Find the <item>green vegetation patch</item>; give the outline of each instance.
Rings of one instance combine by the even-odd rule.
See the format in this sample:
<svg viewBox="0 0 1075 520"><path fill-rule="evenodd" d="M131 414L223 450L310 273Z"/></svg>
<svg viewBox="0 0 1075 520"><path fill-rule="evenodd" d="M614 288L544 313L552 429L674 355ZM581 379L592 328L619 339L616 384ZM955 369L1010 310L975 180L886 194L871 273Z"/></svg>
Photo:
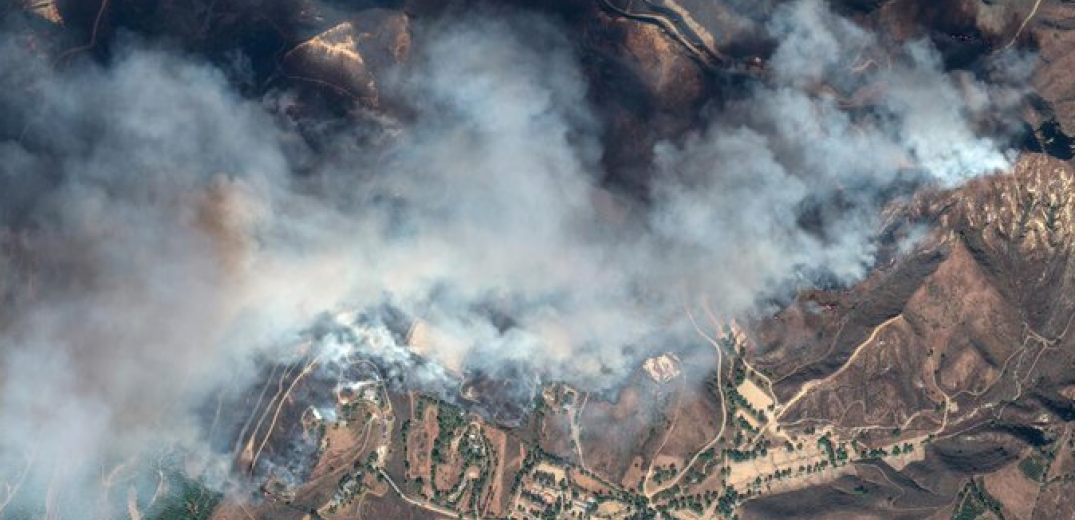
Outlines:
<svg viewBox="0 0 1075 520"><path fill-rule="evenodd" d="M205 520L210 517L222 498L222 493L207 488L197 481L189 478L177 472L168 475L168 492L162 499L162 503L147 515L147 520Z"/></svg>
<svg viewBox="0 0 1075 520"><path fill-rule="evenodd" d="M953 516L953 520L973 520L985 513L986 509L984 505L972 497L965 497Z"/></svg>
<svg viewBox="0 0 1075 520"><path fill-rule="evenodd" d="M1018 466L1025 476L1034 481L1039 482L1043 482L1047 469L1046 461L1041 457L1035 454L1023 459Z"/></svg>
<svg viewBox="0 0 1075 520"><path fill-rule="evenodd" d="M973 520L979 517L988 511L992 511L998 515L1001 513L1001 504L985 490L984 486L979 482L973 480L959 492L959 505L953 515L953 520Z"/></svg>

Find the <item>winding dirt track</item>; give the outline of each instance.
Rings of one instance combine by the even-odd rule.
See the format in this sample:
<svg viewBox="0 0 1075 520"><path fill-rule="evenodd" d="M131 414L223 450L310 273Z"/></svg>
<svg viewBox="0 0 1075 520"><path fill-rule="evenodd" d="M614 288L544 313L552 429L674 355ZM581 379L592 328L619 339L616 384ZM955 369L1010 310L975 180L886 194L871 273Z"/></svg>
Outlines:
<svg viewBox="0 0 1075 520"><path fill-rule="evenodd" d="M896 321L902 319L902 315L896 315L877 326L870 335L855 348L852 354L837 371L820 380L812 380L805 383L795 395L784 404L779 406L780 410L776 418L781 417L812 390L823 385L837 377L849 368L860 355L866 346L872 343L880 332Z"/></svg>
<svg viewBox="0 0 1075 520"><path fill-rule="evenodd" d="M411 504L437 513L452 518L458 518L467 520L476 519L475 517L464 515L453 510L427 501L414 499L405 494L396 484L390 476L383 469L379 469L380 473L396 493L405 501Z"/></svg>
<svg viewBox="0 0 1075 520"><path fill-rule="evenodd" d="M1028 16L1023 20L1018 29L1008 44L1003 47L1003 49L1007 49L1014 45L1023 31L1032 19L1037 13L1043 0L1037 0Z"/></svg>
<svg viewBox="0 0 1075 520"><path fill-rule="evenodd" d="M654 452L654 455L649 464L643 478L643 494L650 496L648 492L648 486L649 482L652 477L653 468L656 463L658 457L666 445L668 440L677 427L681 413L682 403L682 397L686 390L686 378L681 375L678 377L681 383L681 387L677 397L675 408L675 413L668 429L664 435L661 443Z"/></svg>
<svg viewBox="0 0 1075 520"><path fill-rule="evenodd" d="M276 409L267 430L264 435L260 444L254 453L250 463L250 468L252 472L255 467L258 459L272 434L282 409L288 398L291 393L300 381L310 372L320 359L320 355L309 362L297 376L293 380L285 392L278 398ZM248 450L254 442L254 436L252 436L248 445ZM257 429L253 432L256 436Z"/></svg>
<svg viewBox="0 0 1075 520"><path fill-rule="evenodd" d="M719 391L721 399L721 413L720 430L708 443L695 453L674 478L664 484L656 491L648 490L648 484L652 467L652 463L643 482L643 494L650 498L661 491L677 484L688 471L697 461L701 454L709 450L719 441L723 434L727 420L727 409L723 391ZM722 390L722 378L723 350L719 342L703 331L688 308L684 309L696 332L714 347L717 353L717 388Z"/></svg>
<svg viewBox="0 0 1075 520"><path fill-rule="evenodd" d="M109 6L109 0L102 0L98 10L92 27L90 40L85 44L70 49L62 53L56 58L55 62L59 63L73 55L94 48L97 44L98 32L105 13Z"/></svg>

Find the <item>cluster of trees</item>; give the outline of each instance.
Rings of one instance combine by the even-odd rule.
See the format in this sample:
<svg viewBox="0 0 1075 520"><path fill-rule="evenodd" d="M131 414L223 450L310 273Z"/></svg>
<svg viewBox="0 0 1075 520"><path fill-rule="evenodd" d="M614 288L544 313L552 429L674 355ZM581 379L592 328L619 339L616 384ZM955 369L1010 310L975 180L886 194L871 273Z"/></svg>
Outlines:
<svg viewBox="0 0 1075 520"><path fill-rule="evenodd" d="M465 423L465 415L461 409L439 402L437 412L438 430L438 434L434 440L434 444L431 452L431 456L435 464L441 464L446 462L445 455L445 450L450 444L457 430L462 428Z"/></svg>
<svg viewBox="0 0 1075 520"><path fill-rule="evenodd" d="M547 487L561 487L553 474L545 471L537 470L532 473L533 480ZM561 483L566 483L566 481L561 478Z"/></svg>
<svg viewBox="0 0 1075 520"><path fill-rule="evenodd" d="M1046 473L1047 467L1046 463L1041 459L1035 455L1031 455L1021 461L1018 466L1021 471L1030 479L1039 482L1043 481Z"/></svg>
<svg viewBox="0 0 1075 520"><path fill-rule="evenodd" d="M362 403L358 401L350 401L340 407L340 414L342 419L348 423L357 421L361 418L363 410Z"/></svg>
<svg viewBox="0 0 1075 520"><path fill-rule="evenodd" d="M874 459L878 459L888 455L888 453L885 449L881 448L867 448L861 452L861 458L865 460Z"/></svg>
<svg viewBox="0 0 1075 520"><path fill-rule="evenodd" d="M166 478L170 485L166 487L169 492L159 506L149 514L148 520L206 520L210 517L222 498L222 493L204 487L198 482L185 476L179 471L168 471Z"/></svg>
<svg viewBox="0 0 1075 520"><path fill-rule="evenodd" d="M892 450L892 455L908 454L912 452L914 448L913 444L909 443L905 443L901 445L894 446Z"/></svg>
<svg viewBox="0 0 1075 520"><path fill-rule="evenodd" d="M960 491L957 501L959 506L952 520L972 520L977 518L988 510L1001 517L1002 509L1000 502L990 495L974 478Z"/></svg>
<svg viewBox="0 0 1075 520"><path fill-rule="evenodd" d="M826 454L828 458L828 462L834 467L838 466L849 459L849 454L843 442L838 446L834 445L828 433L818 439L818 445Z"/></svg>
<svg viewBox="0 0 1075 520"><path fill-rule="evenodd" d="M717 508L725 518L733 515L741 497L736 490L731 486L726 486L722 495L717 500Z"/></svg>
<svg viewBox="0 0 1075 520"><path fill-rule="evenodd" d="M666 515L671 510L690 510L699 515L703 514L720 496L716 491L706 491L706 493L689 495L677 497L656 508L660 513Z"/></svg>
<svg viewBox="0 0 1075 520"><path fill-rule="evenodd" d="M679 473L675 464L670 464L666 467L654 467L653 480L659 485L664 483L675 477Z"/></svg>
<svg viewBox="0 0 1075 520"><path fill-rule="evenodd" d="M811 474L817 472L819 472L829 466L829 460L824 460L815 463L811 465L800 465L797 470L801 473Z"/></svg>
<svg viewBox="0 0 1075 520"><path fill-rule="evenodd" d="M523 478L532 471L534 467L543 457L543 451L537 446L527 446L526 455L520 469L515 475L511 489L511 494L515 494L522 483Z"/></svg>
<svg viewBox="0 0 1075 520"><path fill-rule="evenodd" d="M803 443L799 442L795 444L789 441L785 441L785 448L788 453L792 453L803 449Z"/></svg>
<svg viewBox="0 0 1075 520"><path fill-rule="evenodd" d="M775 480L777 481L781 480L786 477L791 476L792 472L792 468L787 468L783 469L780 469L765 477L764 481L767 483ZM800 473L804 467L801 466L800 465Z"/></svg>
<svg viewBox="0 0 1075 520"><path fill-rule="evenodd" d="M404 469L404 479L410 479L410 465L408 453L409 449L409 438L411 426L411 419L406 419L401 424L400 430L401 434L402 450Z"/></svg>
<svg viewBox="0 0 1075 520"><path fill-rule="evenodd" d="M329 513L335 513L339 507L346 505L365 491L364 479L365 475L363 471L359 470L351 473L345 474L338 483L337 489L328 508Z"/></svg>
<svg viewBox="0 0 1075 520"><path fill-rule="evenodd" d="M762 441L749 450L731 449L726 448L722 450L722 455L725 460L729 459L734 462L741 462L748 461L768 456L769 441Z"/></svg>

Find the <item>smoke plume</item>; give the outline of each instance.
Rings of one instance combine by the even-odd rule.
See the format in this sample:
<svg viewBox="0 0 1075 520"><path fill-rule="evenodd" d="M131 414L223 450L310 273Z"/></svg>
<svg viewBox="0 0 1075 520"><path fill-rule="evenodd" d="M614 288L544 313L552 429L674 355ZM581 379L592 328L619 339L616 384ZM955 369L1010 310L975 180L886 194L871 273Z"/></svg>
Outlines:
<svg viewBox="0 0 1075 520"><path fill-rule="evenodd" d="M258 359L292 360L305 331L328 315L353 335L317 342L329 361L365 352L406 365L411 347L385 329L384 309L426 327L422 385L476 370L492 376L524 366L536 381L561 380L593 390L616 384L646 356L691 343L682 309L706 299L724 317L755 313L765 301L820 282L849 284L865 275L873 263L879 210L894 197L922 187L953 187L969 177L1004 170L1012 158L1004 143L1022 94L1026 60L1000 57L986 73L948 72L926 41L897 46L832 13L821 0L801 0L784 5L762 26L779 44L765 72L732 101L709 106L704 127L658 144L648 200L633 200L601 185L602 132L575 49L561 26L533 14L484 12L425 22L416 31L412 56L383 82L407 115L383 115L380 128L350 128L313 148L300 138L287 115L292 96L277 90L259 99L244 98L218 67L161 43L126 37L105 64L81 58L59 68L8 32L0 43L5 72L0 79L0 228L3 234L0 352L0 461L11 482L22 482L5 506L30 511L51 508L64 518L104 516L102 469L174 445L226 461L229 454L209 453L195 409L221 387L241 388L255 379Z"/></svg>

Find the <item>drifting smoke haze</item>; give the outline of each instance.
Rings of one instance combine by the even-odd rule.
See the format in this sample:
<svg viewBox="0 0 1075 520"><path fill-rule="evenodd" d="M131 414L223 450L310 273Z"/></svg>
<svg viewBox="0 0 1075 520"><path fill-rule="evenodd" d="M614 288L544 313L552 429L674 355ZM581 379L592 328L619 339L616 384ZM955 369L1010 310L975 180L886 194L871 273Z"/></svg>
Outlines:
<svg viewBox="0 0 1075 520"><path fill-rule="evenodd" d="M408 117L387 122L373 145L359 145L349 132L315 152L300 139L285 115L290 94L278 91L256 100L242 98L221 70L161 44L127 37L106 65L78 59L59 69L7 35L3 42L0 214L8 248L0 261L4 295L0 385L0 455L9 474L18 475L33 461L18 501L39 509L50 484L63 490L54 503L64 517L86 517L85 504L98 504L102 468L173 444L225 463L231 455L208 450L196 409L221 387L241 388L255 381L259 360L295 360L305 330L328 314L352 313L339 324L354 332L349 341L325 340L316 345L329 360L350 358L369 348L403 366L411 359L378 315L384 309L428 323L437 339L417 380L433 387L455 367L496 375L506 367L527 367L536 381L563 380L591 389L606 388L633 371L641 358L691 341L681 309L705 299L724 317L750 314L763 302L824 280L850 284L872 266L880 208L903 188L956 186L966 178L1007 168L1011 154L1002 146L1020 101L1028 60L1009 58L985 78L945 71L928 43L913 43L893 53L876 36L833 14L821 1L805 0L783 6L763 25L778 44L768 76L733 101L708 108L705 128L657 146L650 201L632 201L601 186L601 127L588 99L587 83L567 37L556 24L532 15L487 13L430 22L417 29L412 54L382 88L408 107Z"/></svg>

